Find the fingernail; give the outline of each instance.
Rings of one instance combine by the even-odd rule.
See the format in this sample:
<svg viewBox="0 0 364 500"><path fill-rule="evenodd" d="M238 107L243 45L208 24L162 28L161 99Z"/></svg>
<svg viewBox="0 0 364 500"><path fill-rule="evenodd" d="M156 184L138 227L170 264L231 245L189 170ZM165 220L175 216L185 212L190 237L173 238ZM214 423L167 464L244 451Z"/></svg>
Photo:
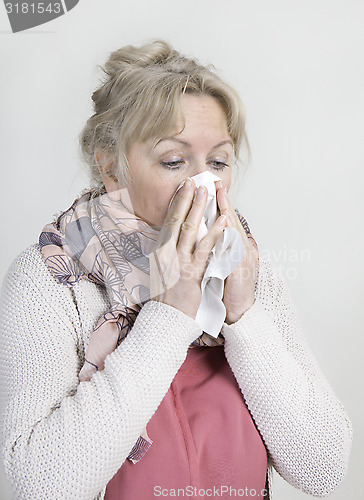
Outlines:
<svg viewBox="0 0 364 500"><path fill-rule="evenodd" d="M206 189L204 186L200 186L197 190L197 196L199 199L203 197L205 193Z"/></svg>
<svg viewBox="0 0 364 500"><path fill-rule="evenodd" d="M188 188L192 186L192 180L189 176L184 182L184 183L183 187Z"/></svg>

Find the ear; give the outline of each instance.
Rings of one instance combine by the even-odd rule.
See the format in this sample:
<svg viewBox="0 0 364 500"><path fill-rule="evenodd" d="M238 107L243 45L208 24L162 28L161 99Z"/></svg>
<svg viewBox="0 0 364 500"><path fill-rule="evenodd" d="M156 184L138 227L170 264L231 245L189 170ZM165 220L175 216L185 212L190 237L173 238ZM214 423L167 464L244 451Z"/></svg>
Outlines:
<svg viewBox="0 0 364 500"><path fill-rule="evenodd" d="M120 189L119 183L116 177L110 173L116 159L114 155L105 151L101 150L97 150L94 154L96 163L99 169L102 180L108 193L111 193Z"/></svg>

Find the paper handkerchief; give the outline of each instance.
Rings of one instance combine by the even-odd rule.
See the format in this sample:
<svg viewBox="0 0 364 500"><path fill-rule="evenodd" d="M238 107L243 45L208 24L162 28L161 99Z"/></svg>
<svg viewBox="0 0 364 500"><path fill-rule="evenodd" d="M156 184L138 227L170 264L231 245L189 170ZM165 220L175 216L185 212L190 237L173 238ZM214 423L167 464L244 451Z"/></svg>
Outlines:
<svg viewBox="0 0 364 500"><path fill-rule="evenodd" d="M226 316L226 310L222 300L224 288L224 280L237 266L242 260L244 253L244 248L241 236L235 228L226 227L212 250L212 254L201 283L202 297L200 306L197 312L196 319L203 331L216 338L220 332ZM199 174L192 177L196 185L196 189L201 185L205 186L208 192L205 210L198 231L196 246L207 233L216 220L217 216L217 206L215 182L221 179L207 170Z"/></svg>

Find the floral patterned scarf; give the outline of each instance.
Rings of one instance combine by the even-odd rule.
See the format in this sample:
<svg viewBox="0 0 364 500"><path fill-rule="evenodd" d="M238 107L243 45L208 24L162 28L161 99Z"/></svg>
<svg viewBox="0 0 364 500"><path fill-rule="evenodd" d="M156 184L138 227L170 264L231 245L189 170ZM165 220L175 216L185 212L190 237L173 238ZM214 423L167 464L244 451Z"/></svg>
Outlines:
<svg viewBox="0 0 364 500"><path fill-rule="evenodd" d="M119 196L108 195L104 189L102 192L92 189L84 192L73 203L69 209L61 213L55 221L45 226L39 237L39 242L44 260L50 271L59 283L71 287L82 280L89 280L107 289L110 305L109 310L100 317L92 334L86 351L85 362L79 374L80 381L88 381L95 372L103 369L106 356L117 348L130 331L139 312L145 303L151 300L149 292L149 255L153 253L153 249L157 240L160 228L151 226L134 214L122 192L128 191L120 189ZM134 463L140 460L152 443L145 429L127 458ZM189 347L223 345L224 339L221 333L215 338L204 332ZM239 219L249 238L255 244L246 221L236 210Z"/></svg>

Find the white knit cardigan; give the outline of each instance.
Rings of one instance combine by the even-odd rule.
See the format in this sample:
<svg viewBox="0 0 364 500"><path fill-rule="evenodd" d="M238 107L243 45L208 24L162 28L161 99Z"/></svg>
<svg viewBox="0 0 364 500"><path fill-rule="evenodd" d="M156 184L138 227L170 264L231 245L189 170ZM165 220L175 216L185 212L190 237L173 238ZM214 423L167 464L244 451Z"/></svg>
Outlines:
<svg viewBox="0 0 364 500"><path fill-rule="evenodd" d="M90 381L80 383L78 377L91 333L100 316L109 306L107 295L101 287L85 280L71 288L58 284L44 264L38 244L21 253L9 270L2 288L0 325L1 440L3 465L16 499L32 500L67 499L83 500L103 499L107 484L123 463L140 434L157 409L187 354L188 347L202 332L197 322L172 306L150 300L142 309L130 333L117 349L106 358L104 370L94 374ZM290 484L312 495L323 496L330 494L341 481L347 469L352 437L352 426L345 410L321 372L303 337L299 320L284 279L267 259L261 259L255 303L234 325L223 325L225 354L268 452L269 460L269 490L272 497L271 466Z"/></svg>

